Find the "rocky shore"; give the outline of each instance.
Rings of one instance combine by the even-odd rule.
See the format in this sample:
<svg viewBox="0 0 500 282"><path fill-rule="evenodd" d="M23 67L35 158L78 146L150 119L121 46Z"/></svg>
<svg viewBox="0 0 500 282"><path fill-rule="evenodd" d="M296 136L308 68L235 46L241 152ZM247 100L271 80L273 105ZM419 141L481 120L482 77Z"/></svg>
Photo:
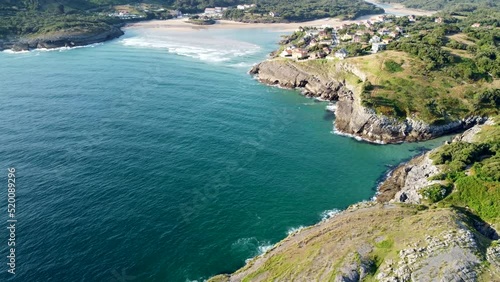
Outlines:
<svg viewBox="0 0 500 282"><path fill-rule="evenodd" d="M22 37L4 41L0 40L0 51L9 49L16 52L42 48L48 49L64 47L71 47L82 46L107 41L117 38L123 35L124 33L119 27L113 26L109 26L109 28L97 31L67 32L54 33L41 35L36 35L28 37Z"/></svg>
<svg viewBox="0 0 500 282"><path fill-rule="evenodd" d="M497 232L481 219L464 210L447 207L438 208L418 205L421 201L419 190L433 183L427 178L441 172L432 162L428 153L416 157L395 169L379 187L380 192L375 201L356 204L327 220L293 233L275 245L264 254L249 261L244 267L232 274L216 275L209 282L246 281L383 281L389 282L398 281L500 281L500 238ZM466 132L456 137L455 141L473 140L475 135L481 130L481 126L476 126Z"/></svg>
<svg viewBox="0 0 500 282"><path fill-rule="evenodd" d="M271 59L256 65L250 70L250 74L255 75L261 82L271 85L278 85L285 88L296 89L301 89L304 95L337 102L337 106L335 124L335 128L338 133L356 137L371 142L384 144L389 143L409 142L426 140L453 133L460 132L486 120L486 118L478 116L458 120L442 125L431 125L421 121L408 118L401 120L381 115L377 115L374 110L362 106L360 96L361 89L344 78L348 76L354 76L360 81L366 81L366 76L354 66L342 62L337 64L333 73L322 72L291 60Z"/></svg>

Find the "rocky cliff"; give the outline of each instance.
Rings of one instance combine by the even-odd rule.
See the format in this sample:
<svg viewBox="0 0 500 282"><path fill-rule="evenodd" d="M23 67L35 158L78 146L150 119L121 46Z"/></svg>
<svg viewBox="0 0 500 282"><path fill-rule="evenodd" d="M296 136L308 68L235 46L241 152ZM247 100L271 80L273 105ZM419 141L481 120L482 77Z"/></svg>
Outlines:
<svg viewBox="0 0 500 282"><path fill-rule="evenodd" d="M367 141L378 143L394 143L406 141L418 141L431 139L436 137L466 129L478 123L484 122L485 118L481 117L472 117L462 120L458 120L442 125L430 125L424 122L408 118L404 120L400 120L376 114L374 110L361 106L361 100L359 96L360 88L356 83L350 83L349 77L361 82L366 81L366 76L354 66L342 62L335 62L335 67L327 71L322 71L320 67L316 68L303 63L297 62L291 60L273 59L261 63L253 67L250 72L262 82L271 85L276 85L292 89L297 88L302 90L304 95L337 102L335 128L339 133L361 138Z"/></svg>
<svg viewBox="0 0 500 282"><path fill-rule="evenodd" d="M442 172L440 168L434 164L430 157L433 151L430 151L414 158L407 162L400 165L389 174L385 181L381 183L378 189L377 201L382 203L390 201L393 202L402 202L416 204L422 203L422 195L419 193L421 189L436 184L442 184L444 181L430 179ZM452 142L466 142L470 143L474 142L476 136L485 125L493 125L494 121L490 119L483 124L477 125L456 136Z"/></svg>
<svg viewBox="0 0 500 282"><path fill-rule="evenodd" d="M253 259L244 267L233 274L214 276L210 281L395 281L498 281L500 274L500 268L486 266L498 263L498 253L500 249L496 242L478 232L467 216L451 209L442 209L426 210L411 205L366 203L354 206L325 222L293 234L277 244L266 253Z"/></svg>
<svg viewBox="0 0 500 282"><path fill-rule="evenodd" d="M18 38L6 41L0 41L0 50L9 49L16 51L22 51L40 48L45 48L47 49L63 47L71 47L82 46L102 42L119 37L125 33L120 28L113 26L109 26L109 28L97 31L67 32L52 33L50 34L36 35L29 37Z"/></svg>

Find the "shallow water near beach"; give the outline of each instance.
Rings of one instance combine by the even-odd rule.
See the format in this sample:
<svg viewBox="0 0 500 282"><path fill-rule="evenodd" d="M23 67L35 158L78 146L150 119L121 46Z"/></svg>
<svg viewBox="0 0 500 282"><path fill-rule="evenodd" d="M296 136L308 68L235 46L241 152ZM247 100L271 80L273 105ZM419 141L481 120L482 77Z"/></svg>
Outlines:
<svg viewBox="0 0 500 282"><path fill-rule="evenodd" d="M13 166L17 171L17 273L14 278L2 270L0 281L124 281L200 281L218 273L236 271L248 259L262 252L298 228L316 223L353 203L373 197L378 182L390 168L425 149L440 145L444 139L421 143L382 146L364 143L332 133L332 114L325 111L326 104L305 98L296 92L261 85L247 74L250 67L266 57L276 46L280 33L263 30L215 30L184 33L136 29L128 31L124 37L108 43L73 50L37 51L20 54L0 53L1 134L0 167L6 184L7 168ZM1 241L0 250L4 263L7 252L6 239ZM6 187L0 190L0 200L6 204ZM1 227L0 238L8 238L7 230ZM3 207L1 217L6 220L6 213Z"/></svg>

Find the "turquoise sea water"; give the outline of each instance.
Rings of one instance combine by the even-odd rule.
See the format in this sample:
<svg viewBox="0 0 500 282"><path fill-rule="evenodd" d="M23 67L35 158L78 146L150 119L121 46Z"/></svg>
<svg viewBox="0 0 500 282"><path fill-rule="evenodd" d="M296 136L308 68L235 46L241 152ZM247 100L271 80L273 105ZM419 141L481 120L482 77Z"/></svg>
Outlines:
<svg viewBox="0 0 500 282"><path fill-rule="evenodd" d="M124 38L92 47L70 50L16 54L0 53L0 130L0 170L4 185L0 192L0 222L6 225L7 167L14 166L17 171L17 275L6 274L7 230L0 227L1 280L18 281L176 281L201 280L215 274L234 271L247 260L285 237L291 229L316 223L330 212L372 197L378 181L391 167L427 148L441 144L442 139L424 143L378 146L332 134L332 115L325 111L325 104L300 96L296 92L261 85L247 74L248 69L276 47L280 33L261 30L217 30L188 33L130 30Z"/></svg>

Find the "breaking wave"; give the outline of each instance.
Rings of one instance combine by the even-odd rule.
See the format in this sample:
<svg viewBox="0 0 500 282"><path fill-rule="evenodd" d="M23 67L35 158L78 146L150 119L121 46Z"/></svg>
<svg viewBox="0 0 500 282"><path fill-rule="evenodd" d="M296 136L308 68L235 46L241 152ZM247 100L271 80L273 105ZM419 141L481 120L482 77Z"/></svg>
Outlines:
<svg viewBox="0 0 500 282"><path fill-rule="evenodd" d="M220 38L201 38L198 40L193 40L193 38L176 38L168 36L161 36L139 36L122 39L121 41L123 45L132 47L147 48L163 49L170 53L197 59L205 62L216 63L230 62L233 59L246 57L256 53L260 50L260 46L245 42ZM247 67L246 63L235 63L230 66L239 67Z"/></svg>
<svg viewBox="0 0 500 282"><path fill-rule="evenodd" d="M327 210L322 212L320 216L321 216L321 220L324 221L335 216L336 215L341 212L341 211L337 209L333 209L331 210Z"/></svg>

